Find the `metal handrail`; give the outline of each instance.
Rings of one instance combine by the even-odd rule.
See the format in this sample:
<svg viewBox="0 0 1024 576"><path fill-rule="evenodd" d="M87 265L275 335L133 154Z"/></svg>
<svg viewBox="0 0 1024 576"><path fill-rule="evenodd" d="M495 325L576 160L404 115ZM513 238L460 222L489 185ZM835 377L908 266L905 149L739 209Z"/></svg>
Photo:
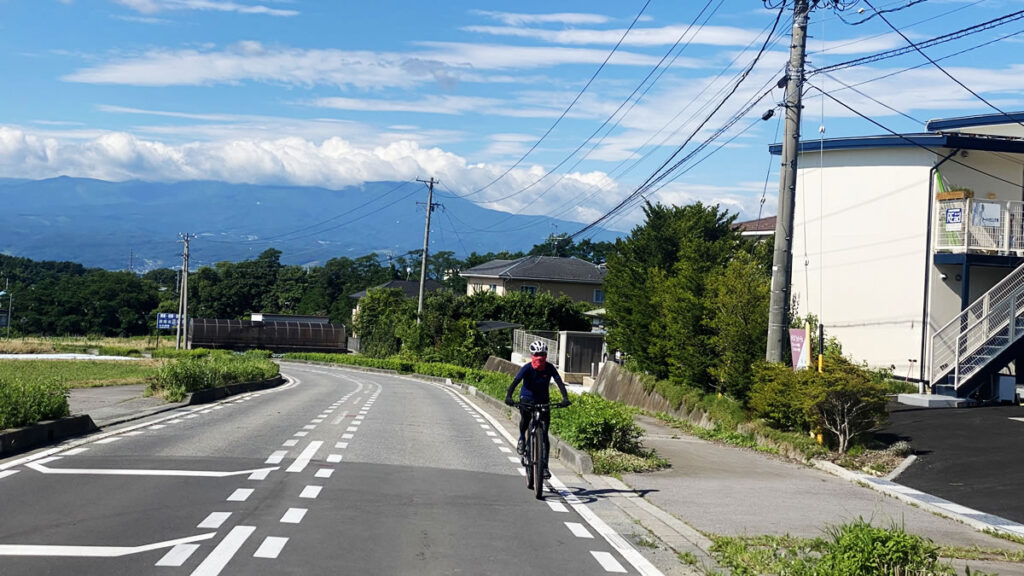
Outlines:
<svg viewBox="0 0 1024 576"><path fill-rule="evenodd" d="M963 311L934 333L930 350L930 380L933 384L952 371L954 388L958 388L968 378L1021 337L1016 328L1016 320L1024 311L1020 308L1024 300L1024 264L1016 269ZM992 344L994 338L1001 335L1005 329L1006 341L985 356L977 354L983 346Z"/></svg>

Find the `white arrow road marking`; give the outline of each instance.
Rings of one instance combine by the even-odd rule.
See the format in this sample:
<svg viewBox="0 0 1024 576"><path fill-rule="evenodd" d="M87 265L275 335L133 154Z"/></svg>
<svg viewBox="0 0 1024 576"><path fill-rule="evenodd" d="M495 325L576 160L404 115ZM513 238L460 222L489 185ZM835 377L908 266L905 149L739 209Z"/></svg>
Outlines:
<svg viewBox="0 0 1024 576"><path fill-rule="evenodd" d="M103 546L74 546L52 545L0 545L0 556L37 556L70 557L102 557L109 558L126 556L166 548L172 548L178 545L212 539L217 534L213 532L174 540L133 547Z"/></svg>
<svg viewBox="0 0 1024 576"><path fill-rule="evenodd" d="M191 477L204 477L219 478L246 475L264 471L275 471L279 467L263 468L230 472L214 471L175 470L131 469L107 469L63 468L48 468L43 461L26 464L27 467L44 474L64 474L97 475L146 476Z"/></svg>

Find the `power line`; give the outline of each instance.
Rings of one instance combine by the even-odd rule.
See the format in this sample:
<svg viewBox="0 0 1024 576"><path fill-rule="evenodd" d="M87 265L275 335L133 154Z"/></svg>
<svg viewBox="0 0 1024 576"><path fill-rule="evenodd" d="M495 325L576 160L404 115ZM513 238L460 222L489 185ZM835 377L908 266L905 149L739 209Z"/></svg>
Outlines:
<svg viewBox="0 0 1024 576"><path fill-rule="evenodd" d="M869 0L863 1L892 29L898 34L923 57L950 79L971 94L994 110L998 112L1006 118L1024 127L1024 123L1014 119L1001 109L996 106L980 95L956 78L930 57L916 44L912 41L900 30L891 23L885 16L872 6Z"/></svg>
<svg viewBox="0 0 1024 576"><path fill-rule="evenodd" d="M646 0L646 2L625 32L623 34L602 63L568 106L542 136L539 140L510 167L503 173L484 186L468 194L462 197L468 197L482 192L506 176L529 156L547 137L575 105L606 65L628 35L647 8L651 0Z"/></svg>
<svg viewBox="0 0 1024 576"><path fill-rule="evenodd" d="M871 20L876 16L881 16L881 14L886 13L897 12L924 2L928 0L908 0L905 4L897 8L884 9L880 11L876 10L875 13L855 22L851 22L842 17L841 13L837 11L837 16L845 23L852 26L855 26L863 24Z"/></svg>
<svg viewBox="0 0 1024 576"><path fill-rule="evenodd" d="M662 172L668 164L674 160L683 149L724 105L740 86L760 59L768 45L777 28L782 16L785 7L784 2L777 14L771 30L760 50L751 63L745 70L729 92L704 119L690 135L660 167L629 195L622 201L599 218L571 235L570 239L575 238L606 220L625 206L632 200L641 195L652 186L657 183L678 167L680 163L675 164L669 171ZM683 161L693 156L691 152ZM771 92L764 93L762 98Z"/></svg>

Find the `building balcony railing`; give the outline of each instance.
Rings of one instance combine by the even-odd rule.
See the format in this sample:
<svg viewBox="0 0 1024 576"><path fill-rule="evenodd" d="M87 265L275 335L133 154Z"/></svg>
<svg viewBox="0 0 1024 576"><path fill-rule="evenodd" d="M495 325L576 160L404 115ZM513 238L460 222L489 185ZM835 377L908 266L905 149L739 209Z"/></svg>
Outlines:
<svg viewBox="0 0 1024 576"><path fill-rule="evenodd" d="M969 197L939 200L936 207L934 248L936 252L997 254L1001 255L1024 256L1024 202L1018 201L982 200Z"/></svg>

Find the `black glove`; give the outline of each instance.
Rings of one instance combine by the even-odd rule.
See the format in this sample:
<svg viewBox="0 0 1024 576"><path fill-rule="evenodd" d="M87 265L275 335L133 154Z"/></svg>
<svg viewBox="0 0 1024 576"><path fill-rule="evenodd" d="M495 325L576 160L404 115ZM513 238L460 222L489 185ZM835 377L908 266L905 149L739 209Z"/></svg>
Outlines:
<svg viewBox="0 0 1024 576"><path fill-rule="evenodd" d="M510 406L514 406L514 402L512 396L506 396L504 401L506 405Z"/></svg>
<svg viewBox="0 0 1024 576"><path fill-rule="evenodd" d="M567 407L571 405L571 403L568 399L564 399L566 400L563 400L557 404L558 407L563 408Z"/></svg>

